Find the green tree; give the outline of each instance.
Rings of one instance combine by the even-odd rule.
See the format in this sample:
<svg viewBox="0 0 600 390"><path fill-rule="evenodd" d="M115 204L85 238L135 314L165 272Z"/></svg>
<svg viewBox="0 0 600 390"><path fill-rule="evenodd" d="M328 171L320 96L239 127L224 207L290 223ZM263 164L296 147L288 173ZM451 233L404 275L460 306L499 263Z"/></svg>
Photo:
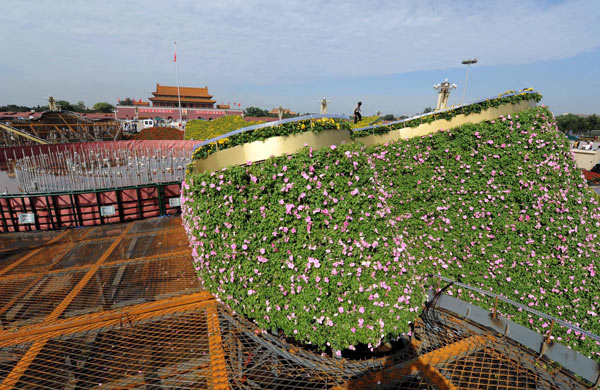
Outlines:
<svg viewBox="0 0 600 390"><path fill-rule="evenodd" d="M598 115L580 116L572 114L559 115L561 116L556 117L557 124L561 132L566 133L570 133L583 135L587 135L591 134L591 131L600 129L600 118Z"/></svg>
<svg viewBox="0 0 600 390"><path fill-rule="evenodd" d="M592 115L582 118L583 126L582 124L583 131L587 133L588 137L589 135L590 137L592 130L599 130L600 128L600 118L596 115Z"/></svg>
<svg viewBox="0 0 600 390"><path fill-rule="evenodd" d="M31 109L30 107L17 105L13 104L9 104L9 105L0 106L0 111L4 111L21 112L30 111Z"/></svg>
<svg viewBox="0 0 600 390"><path fill-rule="evenodd" d="M245 116L258 117L264 117L269 115L267 110L264 110L257 107L247 107L244 112Z"/></svg>
<svg viewBox="0 0 600 390"><path fill-rule="evenodd" d="M556 118L558 126L561 132L566 133L578 133L580 124L579 117L573 114L567 114L565 115L561 115Z"/></svg>
<svg viewBox="0 0 600 390"><path fill-rule="evenodd" d="M424 114L428 113L433 112L433 108L432 107L428 107L424 109L422 113Z"/></svg>
<svg viewBox="0 0 600 390"><path fill-rule="evenodd" d="M118 105L125 106L130 106L134 105L133 100L131 98L127 98L123 100L120 100L118 103Z"/></svg>
<svg viewBox="0 0 600 390"><path fill-rule="evenodd" d="M384 116L383 115L382 120L391 121L395 120L396 119L394 115L392 114L388 114Z"/></svg>
<svg viewBox="0 0 600 390"><path fill-rule="evenodd" d="M73 111L80 112L87 112L88 110L84 102L82 101L78 101L77 103L72 105L73 109Z"/></svg>
<svg viewBox="0 0 600 390"><path fill-rule="evenodd" d="M75 111L75 110L72 104L65 100L58 100L56 103L59 109L65 111Z"/></svg>
<svg viewBox="0 0 600 390"><path fill-rule="evenodd" d="M99 112L105 113L109 113L113 111L115 107L112 105L106 102L99 102L94 104L93 109L94 111Z"/></svg>

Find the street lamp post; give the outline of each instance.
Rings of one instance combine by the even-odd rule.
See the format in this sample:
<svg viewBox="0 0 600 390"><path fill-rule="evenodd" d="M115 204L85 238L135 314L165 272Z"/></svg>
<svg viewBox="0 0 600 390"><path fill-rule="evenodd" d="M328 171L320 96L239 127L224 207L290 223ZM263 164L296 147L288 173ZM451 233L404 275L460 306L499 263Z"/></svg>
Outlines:
<svg viewBox="0 0 600 390"><path fill-rule="evenodd" d="M461 104L462 105L464 104L464 100L465 98L468 80L470 65L473 64L477 63L479 61L476 58L472 59L463 60L462 63L462 64L467 65L467 69L465 82Z"/></svg>

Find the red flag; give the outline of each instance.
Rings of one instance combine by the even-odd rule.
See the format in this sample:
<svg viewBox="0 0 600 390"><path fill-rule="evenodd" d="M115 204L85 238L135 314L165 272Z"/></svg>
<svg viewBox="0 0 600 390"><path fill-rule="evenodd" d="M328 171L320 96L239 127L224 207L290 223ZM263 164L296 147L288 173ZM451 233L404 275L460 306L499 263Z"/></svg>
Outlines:
<svg viewBox="0 0 600 390"><path fill-rule="evenodd" d="M238 103L238 107L241 107L241 103Z"/></svg>
<svg viewBox="0 0 600 390"><path fill-rule="evenodd" d="M175 51L174 58L174 62L176 62L176 53Z"/></svg>

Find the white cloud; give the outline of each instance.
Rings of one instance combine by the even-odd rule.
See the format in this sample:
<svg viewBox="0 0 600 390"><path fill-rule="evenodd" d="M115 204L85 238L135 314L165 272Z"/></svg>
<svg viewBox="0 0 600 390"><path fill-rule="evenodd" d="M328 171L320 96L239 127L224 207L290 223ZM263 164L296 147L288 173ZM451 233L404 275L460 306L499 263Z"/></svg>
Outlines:
<svg viewBox="0 0 600 390"><path fill-rule="evenodd" d="M524 64L544 60L567 58L600 46L600 6L597 0L549 1L533 0L463 1L327 1L321 0L289 1L227 0L215 1L92 1L55 0L49 1L15 2L0 15L0 33L5 37L0 69L14 70L0 73L0 84L17 89L18 84L51 86L67 92L84 83L101 90L105 86L123 85L115 95L138 91L146 96L149 82L172 83L173 40L178 41L182 81L194 84L225 84L246 83L265 85L340 77L365 77L455 67L462 58L478 56L481 65ZM0 101L31 93L25 90L9 91L4 88L0 93ZM90 91L76 92L88 97ZM38 97L41 91L30 91Z"/></svg>

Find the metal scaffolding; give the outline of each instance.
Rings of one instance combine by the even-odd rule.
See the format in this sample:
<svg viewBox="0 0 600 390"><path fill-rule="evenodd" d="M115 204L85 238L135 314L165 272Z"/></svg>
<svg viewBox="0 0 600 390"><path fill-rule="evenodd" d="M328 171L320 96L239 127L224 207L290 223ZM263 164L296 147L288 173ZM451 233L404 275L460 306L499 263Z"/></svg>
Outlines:
<svg viewBox="0 0 600 390"><path fill-rule="evenodd" d="M594 384L575 375L546 356L511 339L511 333L498 331L475 320L481 315L474 307L465 315L452 310L452 302L438 294L415 321L412 335L397 340L388 354L363 360L348 356L338 359L306 349L281 336L261 331L251 321L230 312L199 286L186 237L178 217L151 219L123 224L74 229L60 232L14 233L0 236L0 389L327 389L528 389L564 389L591 388Z"/></svg>
<svg viewBox="0 0 600 390"><path fill-rule="evenodd" d="M68 143L86 141L110 141L120 139L122 132L121 124L116 120L90 120L75 112L63 111L45 111L39 119L23 120L13 120L4 127L0 128L0 146L14 146L33 145L41 143Z"/></svg>

